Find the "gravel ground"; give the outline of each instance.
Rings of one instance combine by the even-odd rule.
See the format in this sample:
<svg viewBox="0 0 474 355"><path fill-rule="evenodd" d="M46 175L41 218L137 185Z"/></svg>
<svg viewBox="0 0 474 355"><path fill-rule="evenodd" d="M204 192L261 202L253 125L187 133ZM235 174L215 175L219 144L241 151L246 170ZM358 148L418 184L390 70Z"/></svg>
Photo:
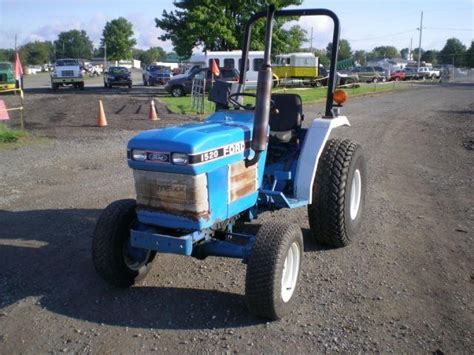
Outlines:
<svg viewBox="0 0 474 355"><path fill-rule="evenodd" d="M98 88L75 94L67 90L54 95L43 89L30 90L26 99L28 129L35 134L51 137L48 142L0 152L0 353L149 353L243 352L258 353L361 352L422 352L473 353L474 305L472 297L474 281L472 149L474 108L471 84L421 86L413 90L351 99L344 109L352 124L352 129L338 129L336 135L353 138L363 144L368 164L368 183L365 217L360 239L344 249L324 249L309 242L306 209L284 210L264 214L255 224L274 218L299 223L305 235L306 251L299 289L299 307L283 320L267 323L248 315L243 301L245 265L236 260L210 257L204 261L168 255L156 257L152 271L143 283L129 290L116 290L106 285L94 272L90 254L90 237L100 210L114 200L134 196L132 177L125 160L125 143L141 129L178 123L190 119L168 114L164 106L158 105L159 123L145 120L150 92L138 88L129 93L124 89L105 93ZM102 130L95 127L97 100L103 98L110 126ZM306 107L307 118L323 109L320 105Z"/></svg>

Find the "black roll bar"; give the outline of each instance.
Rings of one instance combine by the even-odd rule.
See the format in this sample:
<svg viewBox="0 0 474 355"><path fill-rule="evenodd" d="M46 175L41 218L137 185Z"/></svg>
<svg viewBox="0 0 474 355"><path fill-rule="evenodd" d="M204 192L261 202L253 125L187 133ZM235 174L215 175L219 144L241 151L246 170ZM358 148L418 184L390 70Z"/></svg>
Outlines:
<svg viewBox="0 0 474 355"><path fill-rule="evenodd" d="M339 44L340 24L337 15L333 12L327 9L291 9L289 10L279 10L274 12L274 17L289 17L312 16L328 16L333 20L334 26L330 64L328 83L328 89L325 112L325 118L330 118L334 117L332 110L333 106L333 96L336 84L336 80L335 79ZM242 58L240 66L239 85L240 90L244 86L247 66L248 55L250 44L251 33L253 25L258 19L266 17L267 13L266 11L262 11L251 16L246 26L243 40L242 51ZM272 50L268 47L268 51Z"/></svg>

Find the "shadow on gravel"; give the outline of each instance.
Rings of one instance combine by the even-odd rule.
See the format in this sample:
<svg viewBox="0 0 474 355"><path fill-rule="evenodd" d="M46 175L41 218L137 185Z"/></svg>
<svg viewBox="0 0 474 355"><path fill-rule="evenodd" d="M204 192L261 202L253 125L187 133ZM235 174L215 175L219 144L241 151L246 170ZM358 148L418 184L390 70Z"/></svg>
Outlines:
<svg viewBox="0 0 474 355"><path fill-rule="evenodd" d="M98 277L93 269L90 254L91 235L100 210L90 209L64 209L12 212L0 210L0 260L2 261L0 277L0 309L29 297L35 297L39 306L51 311L71 318L112 325L145 328L176 329L205 329L246 326L261 322L248 313L242 295L212 290L190 288L137 286L127 290L121 290L110 287Z"/></svg>
<svg viewBox="0 0 474 355"><path fill-rule="evenodd" d="M434 112L436 112L449 115L453 114L464 115L474 115L474 110L437 110Z"/></svg>
<svg viewBox="0 0 474 355"><path fill-rule="evenodd" d="M467 88L474 88L474 82L446 82L442 83L443 86L447 86L452 89L457 89L464 90Z"/></svg>

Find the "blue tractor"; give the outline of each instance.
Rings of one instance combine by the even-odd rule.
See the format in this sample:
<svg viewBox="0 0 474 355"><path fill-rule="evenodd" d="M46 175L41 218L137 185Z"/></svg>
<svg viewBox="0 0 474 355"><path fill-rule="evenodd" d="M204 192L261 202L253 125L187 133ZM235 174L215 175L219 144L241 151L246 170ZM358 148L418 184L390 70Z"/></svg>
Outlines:
<svg viewBox="0 0 474 355"><path fill-rule="evenodd" d="M132 138L128 143L127 156L129 166L133 171L137 198L115 201L104 210L99 218L93 235L92 256L95 268L99 275L112 285L125 288L144 278L157 254L171 253L204 259L208 256L240 258L246 265L245 297L249 310L257 316L269 319L279 319L294 307L303 256L303 236L299 225L278 221L264 222L256 234L243 233L235 228L236 224L256 219L264 211L307 206L311 237L316 243L339 247L345 246L353 240L359 230L364 203L366 167L360 146L348 140L328 139L332 129L349 125L348 119L340 114L340 107L345 98L344 92L335 91L335 74L339 36L339 20L333 12L325 9L276 10L270 5L266 11L254 14L247 24L244 36L239 84L217 83L210 95L218 109L203 122L145 131ZM333 44L325 116L315 119L305 128L302 124L304 118L300 96L292 94L272 94L272 74L270 58L273 23L275 17L293 17L321 15L330 17L334 23ZM243 92L252 26L256 20L266 17L264 64L259 72L256 95ZM255 106L243 105L242 97L255 96Z"/></svg>

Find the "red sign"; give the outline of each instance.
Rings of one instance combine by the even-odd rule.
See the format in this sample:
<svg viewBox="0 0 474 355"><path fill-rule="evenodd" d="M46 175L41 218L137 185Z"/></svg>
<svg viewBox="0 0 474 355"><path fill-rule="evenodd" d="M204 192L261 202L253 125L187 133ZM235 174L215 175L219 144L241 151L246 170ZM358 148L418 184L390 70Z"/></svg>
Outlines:
<svg viewBox="0 0 474 355"><path fill-rule="evenodd" d="M9 116L6 106L3 100L0 100L0 120L8 120L10 119Z"/></svg>
<svg viewBox="0 0 474 355"><path fill-rule="evenodd" d="M17 51L15 61L15 76L16 80L20 80L21 76L23 76L23 71L20 59L19 57L19 53Z"/></svg>
<svg viewBox="0 0 474 355"><path fill-rule="evenodd" d="M215 60L213 59L211 59L211 71L212 75L217 76L221 75L220 74L220 71L217 65Z"/></svg>

